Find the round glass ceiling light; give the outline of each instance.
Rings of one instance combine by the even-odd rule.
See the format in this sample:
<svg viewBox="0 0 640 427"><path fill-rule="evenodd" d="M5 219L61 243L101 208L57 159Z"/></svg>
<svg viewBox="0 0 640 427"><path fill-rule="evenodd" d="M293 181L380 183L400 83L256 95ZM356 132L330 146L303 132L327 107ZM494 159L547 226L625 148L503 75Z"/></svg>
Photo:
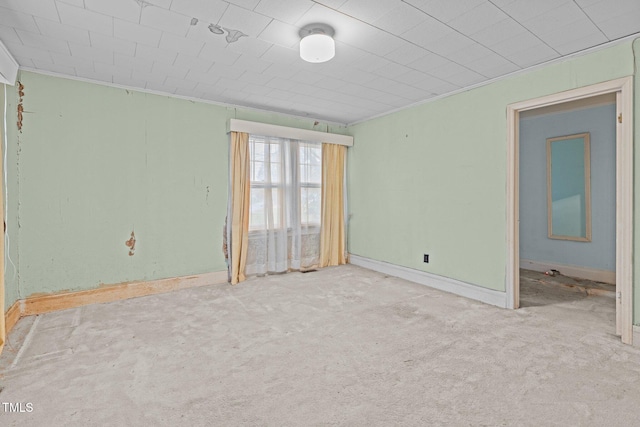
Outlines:
<svg viewBox="0 0 640 427"><path fill-rule="evenodd" d="M335 43L332 37L333 33L333 29L323 24L313 24L303 28L300 32L302 39L300 42L300 57L304 60L311 63L320 63L328 61L335 56Z"/></svg>

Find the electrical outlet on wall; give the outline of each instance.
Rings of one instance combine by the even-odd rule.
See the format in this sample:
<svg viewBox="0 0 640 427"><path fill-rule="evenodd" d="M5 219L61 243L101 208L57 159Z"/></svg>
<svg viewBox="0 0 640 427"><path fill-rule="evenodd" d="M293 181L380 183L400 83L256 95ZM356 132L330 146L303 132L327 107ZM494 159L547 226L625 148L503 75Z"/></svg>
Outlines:
<svg viewBox="0 0 640 427"><path fill-rule="evenodd" d="M425 263L429 263L429 254L424 254L423 258L423 262Z"/></svg>

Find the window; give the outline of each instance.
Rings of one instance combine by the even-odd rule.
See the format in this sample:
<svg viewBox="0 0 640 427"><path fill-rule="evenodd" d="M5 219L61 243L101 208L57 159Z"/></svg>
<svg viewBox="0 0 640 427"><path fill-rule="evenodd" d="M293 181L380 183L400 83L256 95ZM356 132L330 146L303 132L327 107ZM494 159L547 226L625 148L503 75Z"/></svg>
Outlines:
<svg viewBox="0 0 640 427"><path fill-rule="evenodd" d="M226 234L231 240L231 255L229 259L232 283L237 283L247 276L317 268L323 266L344 264L346 259L345 224L345 170L346 146L352 145L354 139L349 136L230 119L230 200L228 212L232 220Z"/></svg>
<svg viewBox="0 0 640 427"><path fill-rule="evenodd" d="M302 225L313 226L320 226L321 218L321 181L322 177L321 162L322 157L321 148L321 144L303 142L299 144L300 185L301 187L301 221Z"/></svg>
<svg viewBox="0 0 640 427"><path fill-rule="evenodd" d="M267 228L290 228L298 224L303 227L314 226L319 227L321 214L321 143L301 142L280 138L250 135L249 141L250 151L250 178L251 182L250 217L250 230L257 230Z"/></svg>
<svg viewBox="0 0 640 427"><path fill-rule="evenodd" d="M282 138L255 135L249 134L250 178L249 245L246 266L246 274L264 274L270 272L282 272L291 269L309 268L318 264L320 244L322 159L322 144Z"/></svg>
<svg viewBox="0 0 640 427"><path fill-rule="evenodd" d="M285 181L281 145L279 139L254 136L250 136L249 142L250 148L250 171L251 187L250 194L251 198L250 203L251 210L250 219L250 229L262 229L270 225L275 228L282 228L285 223L282 217L281 203L283 195L281 191L284 187ZM272 213L267 212L266 197L274 208ZM270 214L273 221L268 221Z"/></svg>

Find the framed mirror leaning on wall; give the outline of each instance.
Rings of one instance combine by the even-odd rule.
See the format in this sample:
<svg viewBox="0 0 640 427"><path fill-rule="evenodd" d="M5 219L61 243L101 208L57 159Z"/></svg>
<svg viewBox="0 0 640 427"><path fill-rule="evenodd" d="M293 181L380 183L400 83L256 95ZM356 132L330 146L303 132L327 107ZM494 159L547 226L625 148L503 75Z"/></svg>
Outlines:
<svg viewBox="0 0 640 427"><path fill-rule="evenodd" d="M547 139L547 193L548 237L554 239L569 240L587 242L591 242L591 205L590 172L590 133L581 133L565 136L561 136Z"/></svg>

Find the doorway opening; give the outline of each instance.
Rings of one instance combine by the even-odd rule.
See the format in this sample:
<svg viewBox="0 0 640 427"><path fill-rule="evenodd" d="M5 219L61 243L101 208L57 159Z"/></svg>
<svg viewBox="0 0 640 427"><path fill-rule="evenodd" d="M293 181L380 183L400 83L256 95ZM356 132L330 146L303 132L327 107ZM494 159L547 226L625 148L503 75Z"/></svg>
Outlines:
<svg viewBox="0 0 640 427"><path fill-rule="evenodd" d="M506 280L507 304L508 308L517 309L520 304L520 145L520 116L528 111L583 100L608 94L615 96L616 109L615 122L615 206L615 268L616 334L621 336L622 342L632 344L633 335L632 314L632 242L633 230L632 215L633 211L632 200L633 190L632 167L633 163L632 122L632 76L618 79L543 97L511 104L507 108L508 141L507 214L507 238L508 254Z"/></svg>

